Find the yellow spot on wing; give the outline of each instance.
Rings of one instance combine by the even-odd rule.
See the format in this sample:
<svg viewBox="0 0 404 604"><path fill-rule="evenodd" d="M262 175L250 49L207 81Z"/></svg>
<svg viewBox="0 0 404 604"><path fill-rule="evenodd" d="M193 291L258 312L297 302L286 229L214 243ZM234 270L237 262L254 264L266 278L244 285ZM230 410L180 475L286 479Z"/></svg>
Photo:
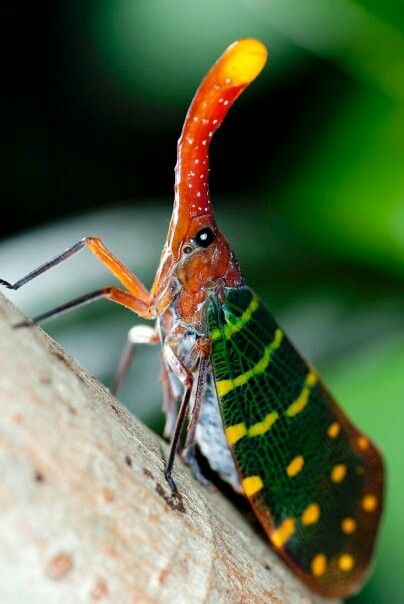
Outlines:
<svg viewBox="0 0 404 604"><path fill-rule="evenodd" d="M287 467L287 473L289 477L292 477L299 473L302 469L304 465L304 460L303 456L297 456L291 461Z"/></svg>
<svg viewBox="0 0 404 604"><path fill-rule="evenodd" d="M361 435L361 436L358 437L357 442L358 446L361 450L365 450L368 449L369 445L369 442L367 438Z"/></svg>
<svg viewBox="0 0 404 604"><path fill-rule="evenodd" d="M242 374L241 374L234 378L229 380L221 380L216 383L217 390L219 397L223 397L230 391L247 383L251 378L264 372L267 368L270 362L272 355L279 347L283 338L282 330L276 328L274 340L265 349L263 357L258 361L256 365L249 370Z"/></svg>
<svg viewBox="0 0 404 604"><path fill-rule="evenodd" d="M314 373L310 372L307 376L302 390L300 394L296 400L290 405L286 411L286 416L292 417L297 414L301 412L306 406L309 400L311 390L317 381L317 377Z"/></svg>
<svg viewBox="0 0 404 604"><path fill-rule="evenodd" d="M378 502L376 497L372 494L367 494L369 495L364 496L361 502L362 509L367 512L372 512L377 508Z"/></svg>
<svg viewBox="0 0 404 604"><path fill-rule="evenodd" d="M344 464L337 464L332 468L331 473L331 480L334 482L338 483L342 481L345 477L346 476L347 468Z"/></svg>
<svg viewBox="0 0 404 604"><path fill-rule="evenodd" d="M342 531L346 534L351 534L356 531L357 525L357 524L354 518L350 517L347 517L343 519L341 523L341 527Z"/></svg>
<svg viewBox="0 0 404 604"><path fill-rule="evenodd" d="M328 427L327 431L327 435L331 438L335 438L339 435L341 427L339 423L338 422L334 422Z"/></svg>
<svg viewBox="0 0 404 604"><path fill-rule="evenodd" d="M247 433L246 425L244 423L240 423L235 425L227 427L225 431L227 440L230 445L237 443L240 439L246 435Z"/></svg>
<svg viewBox="0 0 404 604"><path fill-rule="evenodd" d="M242 480L242 484L244 492L246 496L252 496L263 488L263 483L260 476L250 476Z"/></svg>
<svg viewBox="0 0 404 604"><path fill-rule="evenodd" d="M266 416L262 421L252 425L248 430L248 437L254 437L258 435L261 435L267 432L272 426L278 418L279 416L277 412L273 411Z"/></svg>
<svg viewBox="0 0 404 604"><path fill-rule="evenodd" d="M317 522L320 516L320 508L318 504L314 503L312 503L305 509L301 517L301 520L304 525L309 525Z"/></svg>
<svg viewBox="0 0 404 604"><path fill-rule="evenodd" d="M339 567L342 571L347 572L351 570L353 568L354 564L354 558L349 554L342 554L339 559L338 563Z"/></svg>
<svg viewBox="0 0 404 604"><path fill-rule="evenodd" d="M253 313L259 306L259 302L258 298L254 295L249 305L236 322L227 324L222 331L218 328L211 331L210 338L213 340L221 339L223 335L225 340L230 339L233 334L238 332L248 323L251 318Z"/></svg>
<svg viewBox="0 0 404 604"><path fill-rule="evenodd" d="M295 528L295 521L291 518L287 518L280 524L278 528L273 531L270 536L271 540L275 547L279 548L283 546L286 541L293 535Z"/></svg>
<svg viewBox="0 0 404 604"><path fill-rule="evenodd" d="M327 566L327 559L325 555L323 554L317 554L313 559L311 563L311 570L313 575L317 577L318 577L324 574L326 570Z"/></svg>

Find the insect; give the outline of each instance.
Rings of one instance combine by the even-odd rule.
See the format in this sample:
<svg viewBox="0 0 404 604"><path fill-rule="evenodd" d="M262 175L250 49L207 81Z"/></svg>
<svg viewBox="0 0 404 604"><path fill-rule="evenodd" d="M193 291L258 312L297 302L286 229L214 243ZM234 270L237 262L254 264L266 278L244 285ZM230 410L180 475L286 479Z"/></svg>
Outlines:
<svg viewBox="0 0 404 604"><path fill-rule="evenodd" d="M165 434L172 440L165 476L172 490L176 490L172 472L183 429L188 424L182 456L203 482L195 451L196 444L214 471L237 491L246 496L273 546L298 575L314 590L328 596L345 596L358 590L368 571L383 505L383 462L378 450L367 437L356 429L332 398L314 368L298 353L262 302L245 283L237 261L215 220L208 187L209 143L233 103L264 67L268 53L262 43L253 39L243 39L232 44L216 62L203 80L188 111L178 146L174 207L167 239L151 291L95 237L87 237L13 284L2 280L3 285L16 290L85 247L112 272L124 288L109 286L83 296L25 323L29 325L100 298L105 298L123 305L144 319L155 321L155 326L136 326L129 332L128 345L120 362L116 385L120 383L139 344L162 344L164 409L166 413Z"/></svg>

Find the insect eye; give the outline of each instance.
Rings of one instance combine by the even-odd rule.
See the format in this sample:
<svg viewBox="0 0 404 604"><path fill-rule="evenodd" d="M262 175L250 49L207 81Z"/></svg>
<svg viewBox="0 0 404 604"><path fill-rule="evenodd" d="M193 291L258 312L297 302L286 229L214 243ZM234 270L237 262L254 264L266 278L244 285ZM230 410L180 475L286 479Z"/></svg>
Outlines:
<svg viewBox="0 0 404 604"><path fill-rule="evenodd" d="M215 239L215 235L212 229L208 227L206 227L198 231L198 232L195 237L195 241L197 245L203 248L207 248L214 240Z"/></svg>

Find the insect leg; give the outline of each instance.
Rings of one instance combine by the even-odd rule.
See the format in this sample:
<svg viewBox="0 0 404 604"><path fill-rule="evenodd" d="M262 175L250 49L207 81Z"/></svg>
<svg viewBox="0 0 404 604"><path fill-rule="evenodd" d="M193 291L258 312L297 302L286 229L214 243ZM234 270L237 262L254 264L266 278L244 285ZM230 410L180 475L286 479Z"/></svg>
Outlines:
<svg viewBox="0 0 404 604"><path fill-rule="evenodd" d="M180 441L182 430L187 416L193 383L193 377L192 372L188 369L184 365L175 354L171 347L166 343L164 347L164 356L168 365L174 372L184 386L184 393L178 414L172 439L170 451L164 474L167 481L173 493L177 491L176 485L172 477L172 472L176 454Z"/></svg>
<svg viewBox="0 0 404 604"><path fill-rule="evenodd" d="M181 380L177 374L177 370L172 361L170 366L168 357L177 356L173 351L177 349L178 344L183 341L184 336L186 329L182 326L175 324L166 336L163 336L164 343L162 351L162 362L160 378L162 384L163 396L163 402L162 409L166 418L163 435L171 441L174 433L178 412L178 405L182 395ZM187 359L186 366L192 369ZM167 358L167 354L168 347L170 350Z"/></svg>
<svg viewBox="0 0 404 604"><path fill-rule="evenodd" d="M184 455L186 461L189 451L194 447L195 439L195 433L199 418L203 399L206 379L207 363L207 358L202 358L200 362L197 385L194 402L191 414L191 418L187 433L187 436L185 444Z"/></svg>
<svg viewBox="0 0 404 604"><path fill-rule="evenodd" d="M147 325L136 325L129 330L126 344L119 360L113 383L111 390L112 394L116 395L134 360L138 345L141 344L147 344L151 345L159 343L159 335L155 328Z"/></svg>
<svg viewBox="0 0 404 604"><path fill-rule="evenodd" d="M165 437L171 440L174 432L177 415L177 404L179 399L179 395L174 387L170 374L170 370L167 366L163 354L160 379L162 384L163 396L163 403L162 407L164 414L165 412L166 419L163 433Z"/></svg>
<svg viewBox="0 0 404 604"><path fill-rule="evenodd" d="M73 256L85 246L84 240L81 240L57 256L33 270L13 284L5 280L0 279L0 284L8 288L8 289L17 290L24 285L33 279L67 259Z"/></svg>
<svg viewBox="0 0 404 604"><path fill-rule="evenodd" d="M56 316L90 303L101 298L105 298L120 304L131 310L140 316L150 319L153 318L149 306L139 299L129 293L112 286L108 286L77 298L69 302L55 308L32 319L19 323L14 327L25 327L32 326Z"/></svg>
<svg viewBox="0 0 404 604"><path fill-rule="evenodd" d="M197 385L195 394L193 407L191 413L191 417L187 432L184 450L182 455L184 461L191 469L196 479L206 486L210 484L201 471L195 452L195 435L196 429L199 419L204 396L208 363L207 357L202 357L200 362Z"/></svg>
<svg viewBox="0 0 404 604"><path fill-rule="evenodd" d="M120 261L106 248L99 237L90 236L84 238L66 250L49 261L36 268L13 284L0 278L0 284L10 289L17 290L25 284L71 257L85 247L87 247L91 253L95 255L100 262L106 266L111 273L135 296L145 303L150 305L152 301L152 297L150 293L137 277Z"/></svg>

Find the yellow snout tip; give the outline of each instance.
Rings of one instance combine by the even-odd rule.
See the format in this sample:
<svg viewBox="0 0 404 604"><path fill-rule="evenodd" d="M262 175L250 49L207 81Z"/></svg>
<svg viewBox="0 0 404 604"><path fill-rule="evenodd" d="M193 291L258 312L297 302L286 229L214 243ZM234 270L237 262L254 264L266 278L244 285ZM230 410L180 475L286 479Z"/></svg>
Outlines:
<svg viewBox="0 0 404 604"><path fill-rule="evenodd" d="M256 78L263 68L267 60L268 52L264 44L256 39L250 38L246 38L237 41L230 45L225 52L221 60L223 67L223 77L231 86L247 85Z"/></svg>

